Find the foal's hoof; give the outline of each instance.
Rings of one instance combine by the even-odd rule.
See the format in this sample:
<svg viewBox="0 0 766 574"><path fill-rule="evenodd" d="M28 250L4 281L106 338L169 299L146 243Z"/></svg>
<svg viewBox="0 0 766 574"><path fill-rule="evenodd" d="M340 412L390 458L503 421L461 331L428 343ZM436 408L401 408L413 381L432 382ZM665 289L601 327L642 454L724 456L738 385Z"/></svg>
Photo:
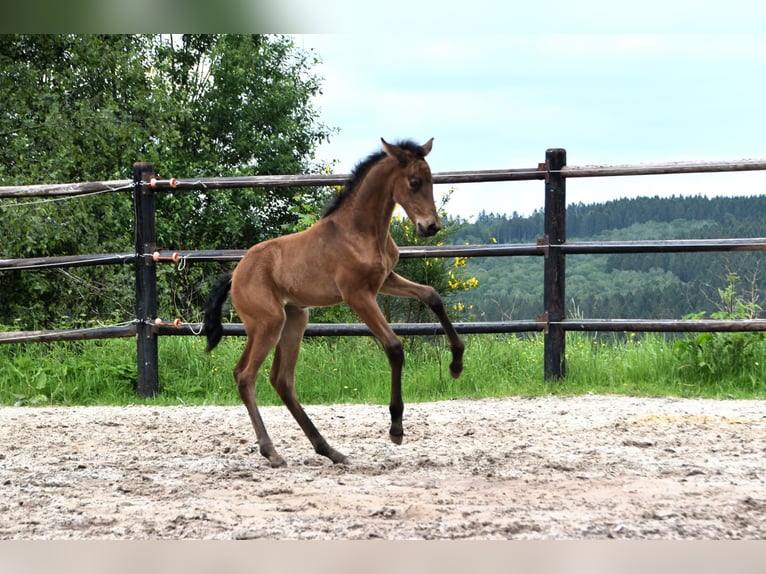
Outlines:
<svg viewBox="0 0 766 574"><path fill-rule="evenodd" d="M463 366L462 362L456 364L455 362L451 363L449 367L450 375L454 378L458 378L462 372L463 368Z"/></svg>
<svg viewBox="0 0 766 574"><path fill-rule="evenodd" d="M334 464L348 464L349 461L347 456L337 451L333 451L332 454L327 455Z"/></svg>
<svg viewBox="0 0 766 574"><path fill-rule="evenodd" d="M398 432L390 431L389 436L391 440L394 444L401 445L403 441L403 433L400 429Z"/></svg>
<svg viewBox="0 0 766 574"><path fill-rule="evenodd" d="M286 466L286 462L276 451L272 449L268 449L260 448L260 453L266 458L267 458L272 468L277 468L281 467Z"/></svg>
<svg viewBox="0 0 766 574"><path fill-rule="evenodd" d="M270 464L272 468L278 468L283 467L287 465L286 461L279 455L275 455L271 457L268 457Z"/></svg>

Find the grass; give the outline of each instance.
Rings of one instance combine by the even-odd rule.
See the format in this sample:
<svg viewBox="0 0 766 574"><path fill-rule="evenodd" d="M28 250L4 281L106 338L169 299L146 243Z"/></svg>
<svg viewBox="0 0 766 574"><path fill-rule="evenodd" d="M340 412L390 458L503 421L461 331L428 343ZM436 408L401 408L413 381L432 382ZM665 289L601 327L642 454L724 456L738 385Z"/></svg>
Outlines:
<svg viewBox="0 0 766 574"><path fill-rule="evenodd" d="M405 340L406 359L403 386L405 401L414 402L486 397L595 394L766 399L766 342L755 338L745 358L721 373L712 372L706 361L691 360L674 341L657 334L627 334L607 341L584 333L568 333L566 359L567 375L562 381L546 381L543 377L543 338L538 335L523 336L479 335L466 337L465 369L460 379L452 379L448 373L449 353L443 338ZM244 344L240 338L225 338L212 354L206 356L202 338L164 337L159 341L161 390L153 399L140 399L135 392L135 342L131 339L58 343L0 345L0 405L113 405L136 404L169 405L224 405L240 403L231 373ZM384 404L388 402L390 373L386 357L375 341L366 337L320 338L305 340L296 375L299 396L305 404L362 403ZM267 360L258 383L259 404L282 404L264 377L271 363Z"/></svg>

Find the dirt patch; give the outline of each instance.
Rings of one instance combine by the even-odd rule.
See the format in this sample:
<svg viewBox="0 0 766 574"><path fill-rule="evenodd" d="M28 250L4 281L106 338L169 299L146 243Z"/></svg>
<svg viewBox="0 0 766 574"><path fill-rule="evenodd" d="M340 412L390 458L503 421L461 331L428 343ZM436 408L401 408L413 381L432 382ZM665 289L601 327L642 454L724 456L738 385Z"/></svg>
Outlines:
<svg viewBox="0 0 766 574"><path fill-rule="evenodd" d="M289 465L275 470L253 449L254 435L243 407L0 408L0 539L135 539L265 538L274 539L443 539L766 538L766 402L658 399L600 396L572 398L508 399L410 404L405 409L405 441L400 447L388 441L388 408L377 405L307 406L307 410L330 443L350 457L350 464L335 466L315 453L284 407L263 408L264 419L276 446Z"/></svg>

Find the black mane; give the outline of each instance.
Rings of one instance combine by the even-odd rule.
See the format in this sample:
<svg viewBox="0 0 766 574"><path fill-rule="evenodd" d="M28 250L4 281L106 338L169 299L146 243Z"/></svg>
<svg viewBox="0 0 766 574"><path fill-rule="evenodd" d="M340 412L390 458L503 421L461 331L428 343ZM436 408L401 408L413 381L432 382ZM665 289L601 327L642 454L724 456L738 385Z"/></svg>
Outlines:
<svg viewBox="0 0 766 574"><path fill-rule="evenodd" d="M387 155L385 151L381 150L371 154L366 158L356 164L351 173L342 190L333 196L324 209L322 217L326 217L338 209L351 194L369 171L371 167L381 160ZM417 159L424 159L425 155L421 145L411 140L404 140L394 144L413 155Z"/></svg>

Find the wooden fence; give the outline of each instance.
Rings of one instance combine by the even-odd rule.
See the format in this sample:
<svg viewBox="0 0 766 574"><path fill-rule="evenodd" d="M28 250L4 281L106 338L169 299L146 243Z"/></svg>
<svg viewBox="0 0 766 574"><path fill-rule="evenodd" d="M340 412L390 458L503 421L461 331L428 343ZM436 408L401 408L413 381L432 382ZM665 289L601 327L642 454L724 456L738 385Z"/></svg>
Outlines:
<svg viewBox="0 0 766 574"><path fill-rule="evenodd" d="M766 238L600 242L566 242L566 179L573 178L766 170L766 160L750 160L734 162L686 162L655 164L567 167L565 149L548 149L544 162L532 168L434 173L434 184L447 184L532 180L545 181L544 236L534 244L451 246L401 246L401 257L447 257L540 256L544 258L544 290L541 313L533 319L512 321L456 323L455 328L462 334L544 332L544 377L557 380L565 375L566 331L645 331L668 332L719 331L766 331L766 320L723 321L717 320L568 319L565 306L566 276L566 254L675 252L766 251ZM0 271L93 265L131 264L135 267L136 319L128 325L82 329L12 332L0 333L0 343L135 337L137 342L137 392L142 396L152 396L158 391L158 336L199 335L202 325L176 322L166 323L157 320L157 264L183 259L198 261L238 261L246 250L159 252L156 247L155 194L170 190L204 190L269 187L324 186L344 184L347 175L315 175L259 176L230 178L156 179L153 164L135 163L132 179L90 183L0 187L0 199L74 195L132 189L136 216L135 229L135 252L129 253L0 260ZM354 336L371 334L364 324L309 324L305 336ZM392 325L398 335L431 335L443 333L439 323ZM245 334L242 324L224 324L224 335L241 337Z"/></svg>

